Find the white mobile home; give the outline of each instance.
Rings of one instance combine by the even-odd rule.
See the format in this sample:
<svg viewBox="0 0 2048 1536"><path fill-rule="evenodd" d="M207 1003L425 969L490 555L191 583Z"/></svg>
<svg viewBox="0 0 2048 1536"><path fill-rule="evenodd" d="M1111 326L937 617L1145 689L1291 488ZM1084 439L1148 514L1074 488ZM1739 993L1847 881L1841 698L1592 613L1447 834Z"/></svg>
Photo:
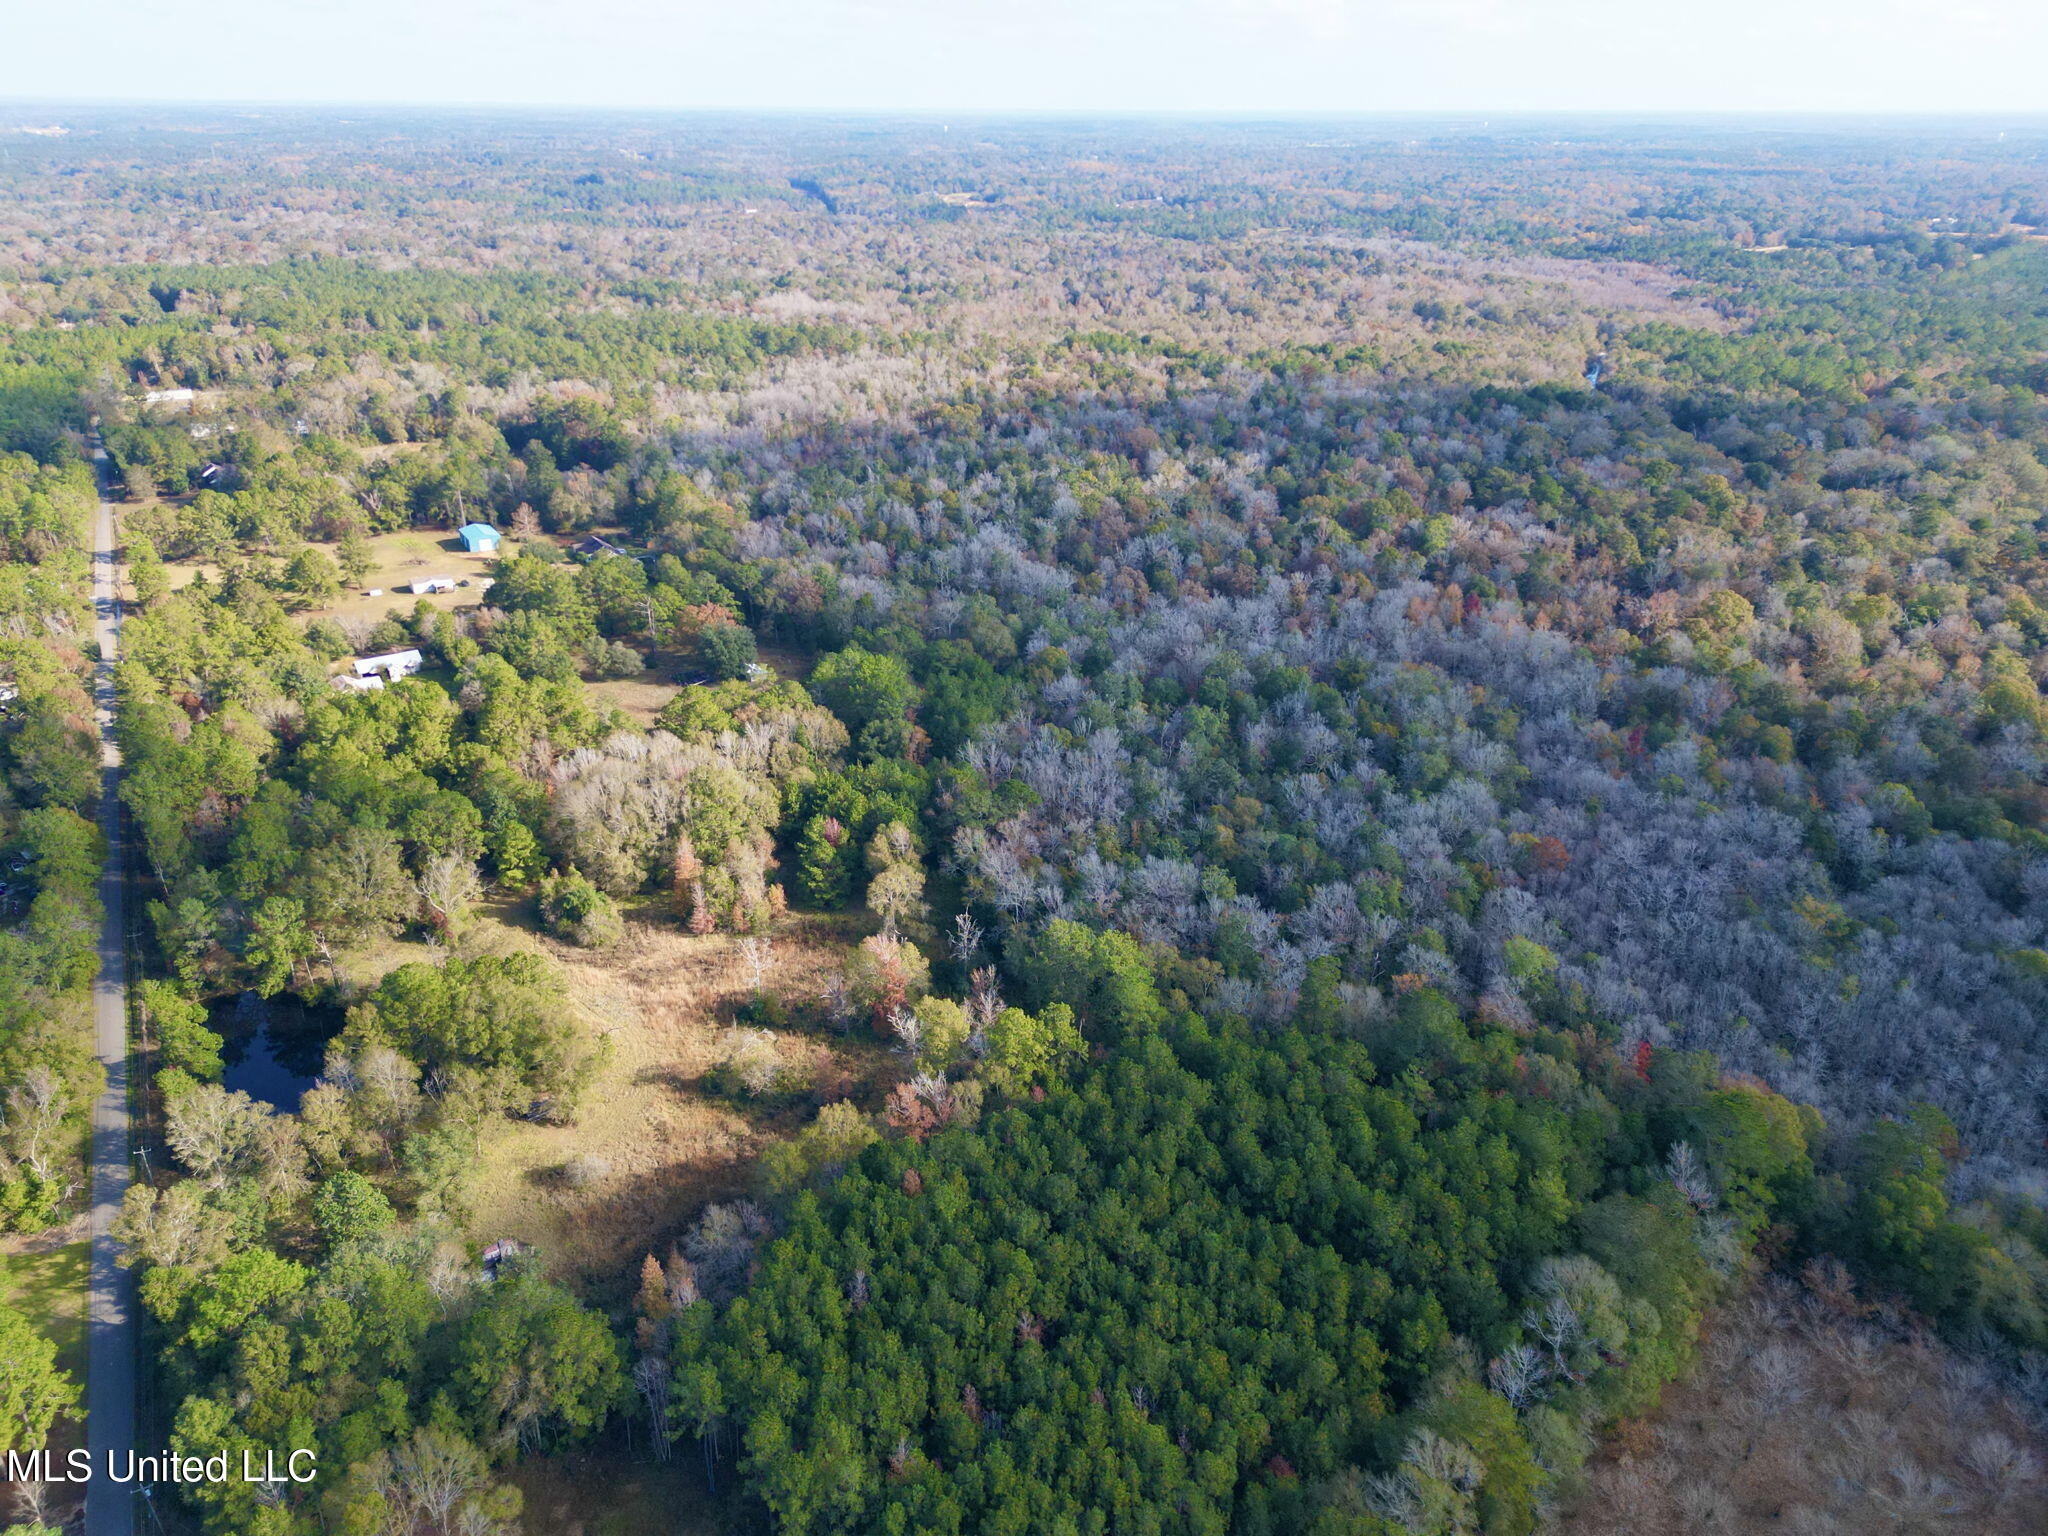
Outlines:
<svg viewBox="0 0 2048 1536"><path fill-rule="evenodd" d="M352 663L353 673L359 679L380 676L395 681L419 672L423 664L422 653L415 648L382 654L355 658Z"/></svg>

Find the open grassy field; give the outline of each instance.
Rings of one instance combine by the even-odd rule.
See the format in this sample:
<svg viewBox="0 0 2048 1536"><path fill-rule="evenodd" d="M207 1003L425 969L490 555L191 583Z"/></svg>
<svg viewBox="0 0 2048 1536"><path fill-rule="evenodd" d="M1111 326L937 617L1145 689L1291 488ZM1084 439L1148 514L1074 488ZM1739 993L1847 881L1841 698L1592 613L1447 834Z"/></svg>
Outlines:
<svg viewBox="0 0 2048 1536"><path fill-rule="evenodd" d="M628 679L585 681L586 692L601 707L615 707L642 725L651 726L661 710L680 688L700 680L702 673L694 663L671 651L659 650L645 656L647 671ZM815 654L787 647L762 645L757 658L780 679L804 681L817 661Z"/></svg>
<svg viewBox="0 0 2048 1536"><path fill-rule="evenodd" d="M564 968L578 1009L607 1054L571 1125L504 1124L486 1139L472 1183L472 1234L480 1243L510 1237L535 1247L552 1273L580 1281L595 1298L624 1298L645 1252L663 1250L709 1202L747 1193L752 1162L763 1144L806 1123L816 1102L849 1096L877 1103L890 1078L892 1059L868 1039L784 1034L778 1051L811 1091L763 1108L709 1092L705 1076L725 1057L733 1010L751 995L751 982L734 937L687 935L657 902L629 912L625 940L605 952L574 950L529 932L514 913L494 913L494 926L465 940L466 948L516 944L542 949ZM813 995L864 930L857 919L795 915L772 934L769 989L793 996Z"/></svg>
<svg viewBox="0 0 2048 1536"><path fill-rule="evenodd" d="M847 1096L878 1105L901 1066L869 1037L785 1033L775 1042L784 1062L810 1089L762 1106L713 1093L705 1080L731 1044L733 1012L753 991L737 938L687 935L659 897L627 906L625 938L610 949L590 952L559 944L539 932L529 901L505 897L481 907L457 943L461 954L541 951L564 970L577 1012L605 1055L572 1125L503 1121L487 1132L471 1183L470 1236L480 1244L511 1237L536 1249L548 1270L604 1302L625 1299L644 1253L664 1250L710 1202L747 1194L752 1163L765 1144L804 1125L818 1103ZM863 917L792 913L771 933L767 990L788 997L812 997L870 926ZM447 952L415 940L390 940L339 956L340 971L359 992L408 961L438 962Z"/></svg>
<svg viewBox="0 0 2048 1536"><path fill-rule="evenodd" d="M849 1096L873 1106L900 1073L900 1063L863 1033L843 1038L790 1031L777 1038L778 1051L813 1087L766 1109L719 1096L704 1081L731 1039L733 1011L753 993L739 940L727 935L690 936L657 897L627 906L625 939L606 951L586 951L560 945L539 932L529 900L506 897L484 905L457 942L462 954L542 951L565 970L577 1012L605 1049L604 1061L572 1124L557 1127L504 1120L487 1131L471 1181L469 1236L479 1244L510 1237L533 1247L545 1268L600 1306L626 1305L644 1253L665 1251L711 1202L747 1194L754 1160L765 1145L808 1122L815 1102ZM740 1528L736 1482L711 1493L695 1443L682 1441L666 1463L653 1460L637 1417L618 1421L594 1446L521 1462L504 1474L526 1498L521 1527L530 1536L711 1536ZM872 924L865 917L792 913L771 934L768 989L792 999L815 992ZM354 986L365 989L397 964L444 959L446 952L413 940L391 940L341 956L341 971Z"/></svg>
<svg viewBox="0 0 2048 1536"><path fill-rule="evenodd" d="M0 1242L0 1303L10 1305L37 1321L58 1346L58 1365L82 1382L86 1365L84 1302L88 1262L88 1244L82 1216L51 1232L26 1236L13 1235Z"/></svg>
<svg viewBox="0 0 2048 1536"><path fill-rule="evenodd" d="M586 682L585 690L597 708L616 708L643 726L651 726L662 708L673 698L680 687L698 677L697 670L672 652L660 651L646 657L647 671L635 677Z"/></svg>
<svg viewBox="0 0 2048 1536"><path fill-rule="evenodd" d="M407 530L374 536L368 541L375 565L360 586L347 589L336 602L308 611L307 617L324 616L343 621L380 618L391 606L409 614L421 596L397 590L421 578L444 576L472 583L453 592L426 594L426 600L440 609L475 605L482 600L477 587L499 555L469 553L455 535L437 530ZM382 589L385 595L379 599L362 595L369 589ZM509 554L513 549L501 545L501 552Z"/></svg>

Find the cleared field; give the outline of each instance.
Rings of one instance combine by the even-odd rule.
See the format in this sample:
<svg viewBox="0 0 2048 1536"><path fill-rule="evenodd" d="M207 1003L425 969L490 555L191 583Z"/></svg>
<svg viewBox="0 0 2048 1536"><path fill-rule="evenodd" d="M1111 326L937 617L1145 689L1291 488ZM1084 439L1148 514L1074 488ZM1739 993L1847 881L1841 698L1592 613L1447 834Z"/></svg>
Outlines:
<svg viewBox="0 0 2048 1536"><path fill-rule="evenodd" d="M0 1300L39 1322L44 1332L58 1345L58 1365L82 1382L86 1364L84 1299L88 1264L88 1246L81 1217L50 1233L8 1238L0 1249Z"/></svg>
<svg viewBox="0 0 2048 1536"><path fill-rule="evenodd" d="M817 651L763 642L758 648L758 659L773 669L780 678L802 682L807 680L817 660Z"/></svg>
<svg viewBox="0 0 2048 1536"><path fill-rule="evenodd" d="M477 606L483 597L477 586L499 555L471 554L454 534L438 530L414 529L372 536L368 541L375 565L361 584L347 587L335 602L301 610L301 619L327 618L375 622L393 608L408 616L422 597L437 609ZM471 584L449 592L418 595L397 589L419 579L443 575ZM214 578L219 569L201 562L179 562L166 565L167 574L174 589L187 585L201 571ZM338 545L316 544L324 553L336 558ZM508 540L499 553L513 554L517 547ZM373 598L362 594L379 588L384 595Z"/></svg>
<svg viewBox="0 0 2048 1536"><path fill-rule="evenodd" d="M889 1079L891 1059L872 1042L789 1033L776 1040L782 1059L812 1087L809 1096L764 1109L706 1092L705 1076L724 1058L733 1010L753 992L738 940L725 936L690 937L655 903L628 915L626 938L611 950L594 953L567 948L502 922L466 941L465 948L515 944L541 949L564 967L576 1005L608 1055L572 1126L506 1124L486 1139L472 1183L472 1234L480 1243L509 1237L534 1246L551 1272L587 1283L595 1295L626 1294L644 1253L664 1249L709 1202L746 1193L752 1161L766 1142L807 1122L811 1100L876 1097ZM864 930L856 919L798 915L773 933L768 990L794 996L814 993Z"/></svg>
<svg viewBox="0 0 2048 1536"><path fill-rule="evenodd" d="M704 674L697 665L672 651L662 650L645 655L646 671L632 678L585 682L585 690L598 705L616 707L642 725L652 725L662 708L672 699L680 688L701 681ZM801 681L808 677L816 655L794 649L762 645L757 658L780 679Z"/></svg>
<svg viewBox="0 0 2048 1536"><path fill-rule="evenodd" d="M645 658L648 670L632 678L586 682L584 689L598 708L617 708L643 726L651 725L660 711L675 695L678 689L699 677L697 671L670 652L657 652Z"/></svg>
<svg viewBox="0 0 2048 1536"><path fill-rule="evenodd" d="M369 576L357 587L348 588L337 602L307 612L307 617L324 616L340 620L381 618L393 606L409 614L422 596L396 590L421 578L446 576L472 583L455 591L423 595L434 607L446 609L478 605L483 598L477 587L499 555L470 554L454 534L431 530L407 530L373 537L369 542L375 564ZM365 590L382 588L386 596L374 599L361 595ZM512 554L515 548L508 543L500 552ZM333 546L321 546L330 555L337 553Z"/></svg>
<svg viewBox="0 0 2048 1536"><path fill-rule="evenodd" d="M738 939L723 935L696 937L684 932L658 897L627 909L625 938L607 951L585 951L556 943L539 932L528 901L502 898L479 909L457 946L466 955L538 950L564 969L577 1012L605 1054L575 1123L560 1126L504 1121L487 1132L470 1186L470 1234L480 1245L508 1237L534 1247L551 1273L580 1283L594 1298L623 1300L647 1251L661 1252L709 1203L747 1193L752 1163L765 1144L806 1124L815 1103L847 1096L877 1104L901 1066L864 1033L842 1038L787 1031L775 1040L784 1063L809 1089L762 1106L713 1093L705 1079L727 1054L734 1010L752 995L752 980ZM869 928L863 917L795 914L770 934L766 991L795 999L814 995ZM357 990L368 990L390 969L413 960L436 963L447 953L417 940L392 940L338 956L340 971Z"/></svg>
<svg viewBox="0 0 2048 1536"><path fill-rule="evenodd" d="M685 934L659 897L629 907L623 942L597 953L559 945L539 932L528 900L505 898L479 909L457 945L463 955L532 950L546 954L566 972L573 1006L607 1053L574 1124L554 1127L501 1120L486 1133L470 1185L469 1235L479 1244L509 1237L533 1247L547 1270L601 1306L622 1307L637 1281L640 1258L675 1241L709 1202L748 1193L752 1163L764 1146L809 1121L812 1101L849 1096L872 1105L895 1079L901 1065L862 1033L842 1039L787 1032L775 1041L781 1057L812 1085L811 1092L765 1109L708 1092L704 1077L723 1057L735 1008L753 995L753 981L739 939ZM714 1495L694 1441L679 1442L667 1463L653 1459L639 1415L623 1416L589 1449L521 1462L504 1473L526 1499L520 1527L531 1536L709 1536L741 1527L740 1490L728 1464ZM794 914L771 933L766 990L792 999L815 992L872 924L862 917ZM392 968L411 961L439 962L447 952L414 940L390 940L338 956L341 973L364 990ZM72 1328L82 1356L82 1322L75 1313L83 1288L84 1244L70 1248ZM65 1285L52 1263L41 1260L21 1277L40 1286Z"/></svg>

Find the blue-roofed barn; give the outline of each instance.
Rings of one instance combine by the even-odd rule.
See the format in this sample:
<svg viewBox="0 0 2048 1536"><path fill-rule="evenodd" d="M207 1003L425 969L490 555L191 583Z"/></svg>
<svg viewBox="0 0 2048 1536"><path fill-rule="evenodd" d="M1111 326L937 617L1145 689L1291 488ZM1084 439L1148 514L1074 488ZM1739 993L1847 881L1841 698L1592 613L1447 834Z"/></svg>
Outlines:
<svg viewBox="0 0 2048 1536"><path fill-rule="evenodd" d="M496 553L502 538L499 531L489 524L479 523L470 523L459 529L459 536L470 553Z"/></svg>

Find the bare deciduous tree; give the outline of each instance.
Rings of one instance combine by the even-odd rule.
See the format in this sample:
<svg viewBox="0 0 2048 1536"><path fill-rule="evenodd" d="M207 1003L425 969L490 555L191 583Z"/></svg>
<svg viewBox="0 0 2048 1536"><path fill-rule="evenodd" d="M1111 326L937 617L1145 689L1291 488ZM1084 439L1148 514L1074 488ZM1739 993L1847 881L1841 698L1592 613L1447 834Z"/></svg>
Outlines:
<svg viewBox="0 0 2048 1536"><path fill-rule="evenodd" d="M53 1182L57 1171L55 1160L62 1141L62 1126L70 1108L70 1096L61 1078L50 1067L41 1065L30 1068L18 1083L9 1088L0 1111L0 1149L29 1168L42 1181Z"/></svg>
<svg viewBox="0 0 2048 1536"><path fill-rule="evenodd" d="M444 854L430 860L415 883L415 888L427 913L429 926L437 935L450 936L482 893L482 885L475 862L456 854Z"/></svg>

